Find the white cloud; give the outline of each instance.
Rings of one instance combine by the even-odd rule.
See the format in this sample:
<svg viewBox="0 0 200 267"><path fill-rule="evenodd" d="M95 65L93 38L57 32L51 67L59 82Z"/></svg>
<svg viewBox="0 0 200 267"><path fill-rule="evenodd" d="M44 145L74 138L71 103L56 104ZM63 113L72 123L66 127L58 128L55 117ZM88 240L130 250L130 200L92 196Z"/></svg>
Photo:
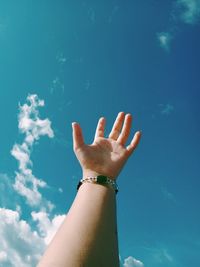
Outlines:
<svg viewBox="0 0 200 267"><path fill-rule="evenodd" d="M15 144L11 152L12 156L16 158L18 160L19 164L19 169L24 173L26 173L29 169L28 170L28 165L32 165L32 163L30 159L30 152L26 143L24 143L21 145Z"/></svg>
<svg viewBox="0 0 200 267"><path fill-rule="evenodd" d="M37 95L33 94L34 95L29 95L27 98L27 102L31 103L29 104L31 105L25 104L24 105L19 107L20 111L19 116L18 115L19 122L18 126L21 133L25 133L26 137L25 141L26 141L27 145L32 145L34 141L38 140L41 136L46 135L51 138L55 136L52 129L50 120L48 119L41 120L39 117L39 113L38 108L44 106L44 100L40 100Z"/></svg>
<svg viewBox="0 0 200 267"><path fill-rule="evenodd" d="M37 226L41 235L44 237L45 244L48 245L51 241L55 234L58 228L59 228L63 221L65 217L65 215L58 215L53 217L52 222L49 218L49 214L43 211L39 211L41 212L33 212L31 213L33 220L37 222Z"/></svg>
<svg viewBox="0 0 200 267"><path fill-rule="evenodd" d="M123 267L144 267L144 265L141 261L136 259L131 256L128 257L124 260Z"/></svg>
<svg viewBox="0 0 200 267"><path fill-rule="evenodd" d="M3 262L7 261L7 253L4 251L0 251L0 263Z"/></svg>
<svg viewBox="0 0 200 267"><path fill-rule="evenodd" d="M160 46L167 51L169 51L172 38L172 35L168 32L160 32L162 33L158 33L157 36Z"/></svg>
<svg viewBox="0 0 200 267"><path fill-rule="evenodd" d="M45 244L43 238L40 237L37 232L32 230L29 224L25 221L20 219L20 215L18 211L9 210L9 209L0 208L0 234L1 238L0 247L0 266L9 266L16 267L14 266L27 267L31 267L36 265L42 254L45 248Z"/></svg>
<svg viewBox="0 0 200 267"><path fill-rule="evenodd" d="M16 191L22 196L26 198L26 200L29 205L34 206L39 205L42 201L42 196L40 192L38 191L39 187L45 187L46 185L46 183L45 182L34 177L32 174L28 175L21 174L17 172L16 175L15 179L15 183L13 186Z"/></svg>
<svg viewBox="0 0 200 267"><path fill-rule="evenodd" d="M46 247L49 243L60 225L65 217L65 215L59 215L55 216L51 221L49 218L49 214L44 212L32 212L32 217L34 221L38 221L37 227L34 231L30 224L20 218L20 212L18 211L2 208L0 208L0 234L1 238L0 247L0 266L5 265L2 266L13 267L17 266L24 267L34 267L38 262L43 254Z"/></svg>
<svg viewBox="0 0 200 267"><path fill-rule="evenodd" d="M15 144L12 149L11 154L15 157L19 164L19 168L16 173L14 185L8 175L0 173L0 192L6 192L6 194L0 194L0 205L12 207L14 210L6 208L0 208L0 266L13 267L17 266L24 267L35 267L46 247L50 242L64 219L66 215L58 215L50 216L50 213L55 205L43 197L39 190L41 188L47 187L46 182L35 177L32 172L32 162L30 158L33 145L42 136L46 135L51 138L54 136L49 119L40 120L38 108L44 106L44 101L39 99L36 95L28 95L27 101L29 102L20 107L19 120L19 128L20 132L25 134L24 141L20 144ZM20 195L25 197L27 203L31 206L35 206L40 209L40 212L32 211L31 215L32 217L31 224L21 218L22 209L15 197ZM16 190L18 194L14 194Z"/></svg>
<svg viewBox="0 0 200 267"><path fill-rule="evenodd" d="M44 199L39 191L39 188L43 188L47 186L46 182L42 180L35 177L32 172L32 162L30 159L31 154L31 150L35 142L42 136L46 135L50 138L54 138L54 133L51 127L51 123L49 119L39 119L39 113L38 108L44 106L44 101L39 99L37 95L30 95L26 98L28 103L18 107L20 111L18 116L19 124L18 122L19 131L25 134L25 138L23 143L14 145L11 151L12 156L15 157L19 164L19 170L16 174L15 181L13 188L17 191L19 195L24 196L28 205L34 206L38 205L42 203L46 208L51 209L53 208L53 204L50 202Z"/></svg>
<svg viewBox="0 0 200 267"><path fill-rule="evenodd" d="M200 0L177 0L177 2L176 3L178 8L181 9L180 12L180 17L183 22L187 24L195 24L199 21L200 17Z"/></svg>

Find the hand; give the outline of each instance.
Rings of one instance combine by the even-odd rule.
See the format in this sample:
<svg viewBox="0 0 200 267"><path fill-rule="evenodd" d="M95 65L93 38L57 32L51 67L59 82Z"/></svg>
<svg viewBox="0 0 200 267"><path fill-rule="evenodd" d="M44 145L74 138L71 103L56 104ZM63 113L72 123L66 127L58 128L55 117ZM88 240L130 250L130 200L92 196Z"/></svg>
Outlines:
<svg viewBox="0 0 200 267"><path fill-rule="evenodd" d="M85 144L82 132L80 125L76 122L72 123L73 133L73 145L74 151L83 171L83 177L90 177L98 175L103 175L107 176L112 179L116 179L126 161L132 153L137 146L140 140L141 132L136 132L130 144L126 147L125 145L127 140L130 133L132 118L131 114L127 114L126 117L124 112L120 112L117 117L108 138L104 137L105 122L105 118L100 118L97 126L94 140L92 144L88 145Z"/></svg>

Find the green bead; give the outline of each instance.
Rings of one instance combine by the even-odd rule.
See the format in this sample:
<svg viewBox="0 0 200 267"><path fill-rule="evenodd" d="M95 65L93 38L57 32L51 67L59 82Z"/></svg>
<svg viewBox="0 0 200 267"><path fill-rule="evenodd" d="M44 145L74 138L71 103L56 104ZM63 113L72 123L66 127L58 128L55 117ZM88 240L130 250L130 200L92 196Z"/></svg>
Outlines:
<svg viewBox="0 0 200 267"><path fill-rule="evenodd" d="M102 175L98 175L100 176L97 176L97 183L103 184L107 183L107 177Z"/></svg>

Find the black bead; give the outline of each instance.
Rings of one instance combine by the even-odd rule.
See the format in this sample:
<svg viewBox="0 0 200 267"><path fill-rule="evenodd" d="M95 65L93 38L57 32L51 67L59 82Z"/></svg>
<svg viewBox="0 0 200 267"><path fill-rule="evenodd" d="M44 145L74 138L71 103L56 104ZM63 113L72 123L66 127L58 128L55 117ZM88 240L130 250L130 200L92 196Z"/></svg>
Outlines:
<svg viewBox="0 0 200 267"><path fill-rule="evenodd" d="M79 189L82 184L82 182L80 180L77 186L77 190L79 190Z"/></svg>

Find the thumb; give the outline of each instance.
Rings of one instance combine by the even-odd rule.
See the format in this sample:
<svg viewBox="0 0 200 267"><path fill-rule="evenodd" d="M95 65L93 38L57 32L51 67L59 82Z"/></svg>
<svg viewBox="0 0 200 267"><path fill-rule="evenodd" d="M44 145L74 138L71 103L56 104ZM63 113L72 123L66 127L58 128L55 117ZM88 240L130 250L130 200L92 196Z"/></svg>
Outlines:
<svg viewBox="0 0 200 267"><path fill-rule="evenodd" d="M79 148L83 145L84 145L84 140L81 127L80 126L77 122L73 122L72 125L73 134L72 132L73 140L73 146L74 150L77 150Z"/></svg>

